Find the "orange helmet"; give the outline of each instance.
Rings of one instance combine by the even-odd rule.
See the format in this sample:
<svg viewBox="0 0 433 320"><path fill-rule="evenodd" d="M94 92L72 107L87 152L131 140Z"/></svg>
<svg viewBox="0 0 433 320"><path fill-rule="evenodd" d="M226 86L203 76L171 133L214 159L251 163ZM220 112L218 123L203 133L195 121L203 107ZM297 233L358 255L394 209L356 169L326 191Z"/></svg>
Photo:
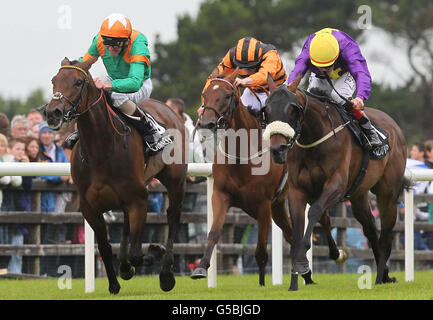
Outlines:
<svg viewBox="0 0 433 320"><path fill-rule="evenodd" d="M121 14L114 13L106 17L103 22L100 29L100 35L104 37L115 38L129 38L132 32L131 22L128 18Z"/></svg>
<svg viewBox="0 0 433 320"><path fill-rule="evenodd" d="M254 38L246 37L239 40L235 49L234 61L235 65L241 68L254 68L261 62L262 50L261 42Z"/></svg>

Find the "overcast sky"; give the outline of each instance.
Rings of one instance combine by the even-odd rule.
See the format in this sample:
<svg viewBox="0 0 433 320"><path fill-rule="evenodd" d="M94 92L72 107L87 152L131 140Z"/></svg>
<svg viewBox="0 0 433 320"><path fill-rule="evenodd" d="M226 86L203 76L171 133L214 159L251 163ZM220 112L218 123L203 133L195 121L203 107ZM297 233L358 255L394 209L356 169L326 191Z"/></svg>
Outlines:
<svg viewBox="0 0 433 320"><path fill-rule="evenodd" d="M154 38L158 32L163 41L175 40L177 36L176 16L188 13L195 17L199 9L200 0L103 0L45 0L41 1L21 0L13 1L0 1L0 26L2 41L0 79L0 96L5 97L25 97L33 90L39 87L44 89L48 95L51 91L51 78L57 73L61 60L66 56L72 60L84 55L90 45L94 35L98 32L103 19L111 13L117 12L125 15L130 18L133 28L139 30L147 36L152 57ZM104 70L101 61L91 68L92 76L102 75Z"/></svg>
<svg viewBox="0 0 433 320"><path fill-rule="evenodd" d="M51 79L57 72L62 59L66 56L72 60L84 55L91 43L93 36L98 32L103 19L111 13L117 12L124 14L130 18L134 29L139 30L147 36L152 58L154 38L158 32L164 42L177 39L177 16L187 13L196 18L201 0L89 0L45 0L41 1L15 0L15 1L0 1L0 30L2 30L2 43L0 81L0 96L8 98L12 97L25 98L33 89L42 88L48 97L52 90ZM373 29L366 32L367 43L361 45L362 51L366 57L372 76L375 81L397 84L407 75L407 66L404 54L400 48L394 48L391 40ZM91 68L92 76L101 76L106 73L100 60ZM285 63L288 72L293 68L294 59L288 59Z"/></svg>

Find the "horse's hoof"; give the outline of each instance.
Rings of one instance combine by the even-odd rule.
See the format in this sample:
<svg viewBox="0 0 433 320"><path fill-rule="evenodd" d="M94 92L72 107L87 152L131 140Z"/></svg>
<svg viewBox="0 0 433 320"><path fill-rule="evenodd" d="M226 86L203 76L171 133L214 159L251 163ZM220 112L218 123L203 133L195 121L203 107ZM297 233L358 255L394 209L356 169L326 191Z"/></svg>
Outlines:
<svg viewBox="0 0 433 320"><path fill-rule="evenodd" d="M347 254L344 250L340 249L339 250L339 255L337 259L334 261L337 263L344 263L347 259Z"/></svg>
<svg viewBox="0 0 433 320"><path fill-rule="evenodd" d="M309 272L303 275L302 276L304 280L306 285L316 284L312 279L312 274L311 269Z"/></svg>
<svg viewBox="0 0 433 320"><path fill-rule="evenodd" d="M382 282L385 283L397 283L397 279L394 277L388 277L388 279L386 279Z"/></svg>
<svg viewBox="0 0 433 320"><path fill-rule="evenodd" d="M119 283L115 283L117 284L109 285L109 290L110 294L111 294L115 295L119 293L120 289L121 288Z"/></svg>
<svg viewBox="0 0 433 320"><path fill-rule="evenodd" d="M206 278L207 277L207 273L206 269L199 267L198 267L194 269L190 277L190 278L195 280L198 279Z"/></svg>
<svg viewBox="0 0 433 320"><path fill-rule="evenodd" d="M175 284L175 278L173 273L171 272L161 272L159 276L160 282L160 288L165 292L171 291L174 288Z"/></svg>
<svg viewBox="0 0 433 320"><path fill-rule="evenodd" d="M135 267L133 266L131 266L129 270L125 272L122 272L120 269L120 277L124 280L130 280L135 274Z"/></svg>

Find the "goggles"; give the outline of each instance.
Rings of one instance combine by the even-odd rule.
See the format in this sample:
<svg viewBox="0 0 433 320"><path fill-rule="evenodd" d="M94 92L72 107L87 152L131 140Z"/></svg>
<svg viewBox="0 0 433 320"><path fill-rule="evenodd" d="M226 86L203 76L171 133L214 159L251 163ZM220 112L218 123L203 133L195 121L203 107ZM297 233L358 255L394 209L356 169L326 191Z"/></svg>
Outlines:
<svg viewBox="0 0 433 320"><path fill-rule="evenodd" d="M104 46L110 46L114 48L118 48L123 47L128 39L129 38L117 38L102 36L102 39Z"/></svg>

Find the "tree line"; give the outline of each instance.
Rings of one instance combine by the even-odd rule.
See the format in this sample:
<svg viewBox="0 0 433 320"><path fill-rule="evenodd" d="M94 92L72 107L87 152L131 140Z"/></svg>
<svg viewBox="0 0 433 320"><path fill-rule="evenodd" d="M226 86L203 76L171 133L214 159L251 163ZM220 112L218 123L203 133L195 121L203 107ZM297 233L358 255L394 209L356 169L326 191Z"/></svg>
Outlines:
<svg viewBox="0 0 433 320"><path fill-rule="evenodd" d="M177 17L177 39L169 42L162 42L158 34L154 42L154 52L152 59L153 98L164 101L170 97L179 97L185 101L188 113L194 118L201 101L201 94L206 78L228 50L242 37L251 36L276 46L281 55L288 54L295 48L300 46L309 34L326 27L336 28L344 31L357 40L361 40L364 31L357 23L360 17L359 8L366 5L370 8L371 20L372 24L380 28L397 40L403 40L408 45L405 51L412 73L405 84L397 88L391 88L373 80L372 93L367 105L384 110L394 118L401 127L409 143L433 138L433 45L431 40L433 35L433 2L429 0L410 1L406 0L320 0L203 0L196 18L187 14ZM38 89L30 94L26 101L15 99L5 100L0 97L0 111L10 116L27 111L44 103L43 91ZM389 48L384 47L380 49L389 54Z"/></svg>

